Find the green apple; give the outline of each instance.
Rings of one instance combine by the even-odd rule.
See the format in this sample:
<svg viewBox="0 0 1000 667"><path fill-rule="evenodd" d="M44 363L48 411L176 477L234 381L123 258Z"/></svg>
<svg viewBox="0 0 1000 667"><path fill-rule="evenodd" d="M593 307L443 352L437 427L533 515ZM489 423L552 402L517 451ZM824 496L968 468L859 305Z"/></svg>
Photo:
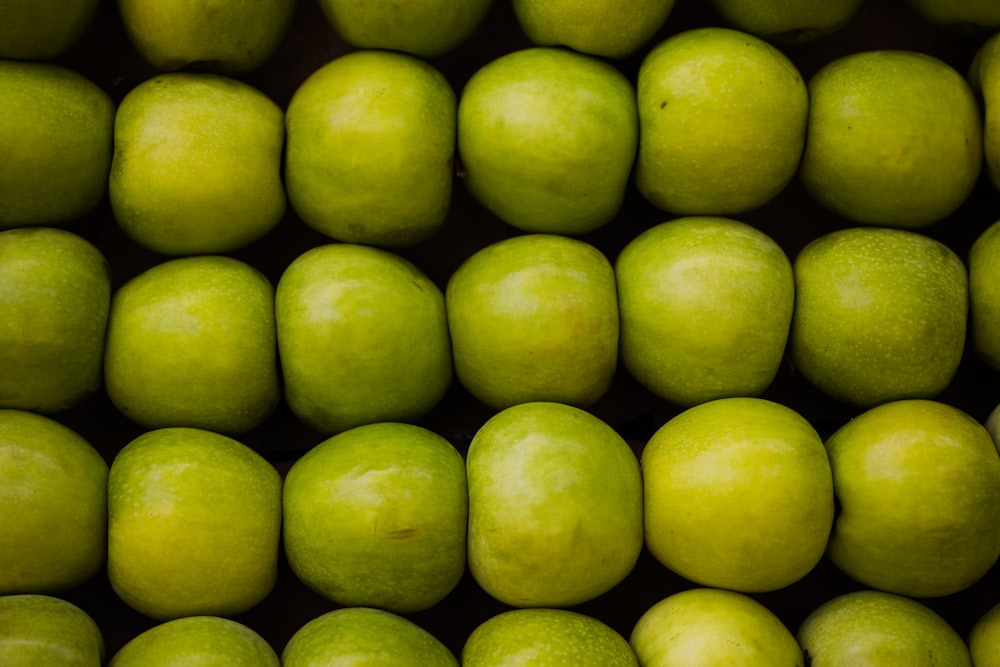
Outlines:
<svg viewBox="0 0 1000 667"><path fill-rule="evenodd" d="M274 650L256 631L241 623L230 619L214 616L191 616L162 622L144 631L123 645L112 658L108 667L176 667L180 665L196 665L200 667L280 667L280 661Z"/></svg>
<svg viewBox="0 0 1000 667"><path fill-rule="evenodd" d="M617 367L619 320L614 268L598 249L582 241L558 235L528 234L498 241L469 256L450 277L445 290L448 323L453 346L456 375L463 386L480 401L498 409L529 401L554 401L586 408L607 392Z"/></svg>
<svg viewBox="0 0 1000 667"><path fill-rule="evenodd" d="M629 640L643 667L701 667L707 665L738 665L742 667L805 667L804 656L792 633L773 612L753 598L737 592L711 588L694 588L672 594L656 603L642 614L634 627Z"/></svg>
<svg viewBox="0 0 1000 667"><path fill-rule="evenodd" d="M113 149L114 102L102 88L76 71L54 63L0 59L0 119L0 150L4 157L0 162L0 229L20 226L58 224L69 222L91 211L105 196Z"/></svg>
<svg viewBox="0 0 1000 667"><path fill-rule="evenodd" d="M920 229L948 217L965 201L979 178L983 153L982 122L977 101L969 83L952 67L929 54L902 50L876 50L853 53L836 59L823 66L809 81L810 104L807 137L799 173L804 188L817 202L845 218L858 223Z"/></svg>
<svg viewBox="0 0 1000 667"><path fill-rule="evenodd" d="M386 421L410 421L424 415L442 399L452 380L452 358L444 296L438 286L418 267L395 253L363 245L332 243L311 248L293 260L280 277L276 291L277 337L288 405L301 420L321 433L334 433L365 424Z"/></svg>
<svg viewBox="0 0 1000 667"><path fill-rule="evenodd" d="M508 408L489 418L475 434L466 453L469 495L468 566L477 583L499 602L518 607L564 607L582 603L605 593L624 579L634 567L642 547L642 483L638 462L628 444L606 423L584 410L557 403L533 401Z"/></svg>
<svg viewBox="0 0 1000 667"><path fill-rule="evenodd" d="M967 643L972 659L972 664L976 667L1000 667L1000 604L996 604L974 621L968 637Z"/></svg>
<svg viewBox="0 0 1000 667"><path fill-rule="evenodd" d="M858 227L831 232L813 240L795 257L794 272L797 292L789 339L790 354L798 372L832 398L866 407L901 398L933 398L947 386L957 371L965 346L969 291L967 271L961 259L943 243L917 232L892 228Z"/></svg>
<svg viewBox="0 0 1000 667"><path fill-rule="evenodd" d="M284 111L258 89L229 77L201 73L167 73L144 81L126 94L117 110L114 135L115 147L109 179L109 197L115 219L128 236L140 244L161 254L182 255L231 252L261 237L280 221L287 205L280 171L284 141Z"/></svg>
<svg viewBox="0 0 1000 667"><path fill-rule="evenodd" d="M658 43L642 60L636 81L640 134L634 181L642 195L657 208L680 215L733 215L759 207L781 192L796 174L805 139L809 103L806 85L792 61L776 48L751 34L720 27L704 27L679 32Z"/></svg>
<svg viewBox="0 0 1000 667"><path fill-rule="evenodd" d="M634 87L622 72L599 58L554 47L533 47L504 54L480 67L465 84L458 105L458 148L464 184L475 199L503 221L521 230L575 235L591 231L608 223L619 212L625 196L638 143L638 126Z"/></svg>
<svg viewBox="0 0 1000 667"><path fill-rule="evenodd" d="M853 18L863 0L711 0L712 9L724 20L736 28L777 43L798 43L807 42L840 30Z"/></svg>
<svg viewBox="0 0 1000 667"><path fill-rule="evenodd" d="M521 28L533 43L544 46L562 45L583 53L610 58L624 58L638 52L663 25L675 4L675 0L534 0L513 0L512 5Z"/></svg>
<svg viewBox="0 0 1000 667"><path fill-rule="evenodd" d="M629 241L615 262L620 318L620 353L623 366L644 386L660 397L686 407L725 396L758 396L770 386L782 362L791 322L795 290L791 262L778 244L763 232L736 220L713 217L684 217L655 225Z"/></svg>
<svg viewBox="0 0 1000 667"><path fill-rule="evenodd" d="M977 237L970 248L968 256L969 308L968 326L973 349L980 359L995 369L1000 369L1000 222L992 224Z"/></svg>
<svg viewBox="0 0 1000 667"><path fill-rule="evenodd" d="M251 609L269 593L276 582L280 541L282 479L269 462L250 448L226 436L201 429L173 427L144 432L121 449L111 464L108 482L108 576L113 589L124 602L146 616L160 620L197 615L231 616Z"/></svg>
<svg viewBox="0 0 1000 667"><path fill-rule="evenodd" d="M97 450L78 433L47 417L22 410L0 409L0 504L4 528L0 533L0 594L58 592L77 586L94 576L104 564L107 551L107 489L108 465Z"/></svg>
<svg viewBox="0 0 1000 667"><path fill-rule="evenodd" d="M450 52L468 39L484 20L492 5L492 0L416 0L381 2L359 2L355 0L319 0L318 4L327 19L339 36L351 45L360 49L374 49L399 51L425 58L436 58Z"/></svg>
<svg viewBox="0 0 1000 667"><path fill-rule="evenodd" d="M580 613L563 609L531 608L505 611L489 618L478 625L468 637L462 649L461 659L463 667L529 667L543 664L552 666L579 667L638 667L639 663L628 641L612 628L596 618Z"/></svg>
<svg viewBox="0 0 1000 667"><path fill-rule="evenodd" d="M906 0L906 4L915 12L925 20L934 25L957 30L964 30L975 34L1000 28L1000 5L993 0L951 0L945 3L938 0Z"/></svg>
<svg viewBox="0 0 1000 667"><path fill-rule="evenodd" d="M970 84L982 103L983 123L983 156L987 175L994 188L1000 189L1000 32L985 41L975 53L968 75ZM1000 14L998 14L998 25L1000 25Z"/></svg>
<svg viewBox="0 0 1000 667"><path fill-rule="evenodd" d="M309 621L297 630L288 641L281 655L283 667L322 667L332 665L362 664L366 667L458 667L458 661L448 648L436 638L418 625L404 617L384 610L362 607L346 607L325 613Z"/></svg>
<svg viewBox="0 0 1000 667"><path fill-rule="evenodd" d="M0 25L0 59L47 60L60 57L76 44L94 19L100 0L0 0L0 13L5 19Z"/></svg>
<svg viewBox="0 0 1000 667"><path fill-rule="evenodd" d="M100 629L91 616L74 604L62 599L41 594L0 595L0 664L12 667L53 667L59 665L78 667L102 667L105 663L105 642Z"/></svg>
<svg viewBox="0 0 1000 667"><path fill-rule="evenodd" d="M151 3L144 0L116 0L124 31L140 55L155 68L164 72L186 68L199 68L225 74L242 74L257 69L269 59L284 39L295 12L297 0L214 0L210 2L195 0L161 0Z"/></svg>
<svg viewBox="0 0 1000 667"><path fill-rule="evenodd" d="M306 224L326 235L342 241L394 247L412 245L429 238L441 228L449 211L453 184L457 102L454 90L440 71L416 57L396 52L372 50L352 52L337 58L316 70L296 89L286 112L287 136L285 175L291 206Z"/></svg>
<svg viewBox="0 0 1000 667"><path fill-rule="evenodd" d="M340 605L376 607L400 613L409 613L435 606L455 588L464 573L468 503L465 464L461 454L443 437L415 425L389 422L356 427L321 442L295 461L285 477L283 496L283 536L285 553L294 574L315 591Z"/></svg>
<svg viewBox="0 0 1000 667"><path fill-rule="evenodd" d="M935 401L913 399L896 401L867 410L838 429L826 442L833 472L834 488L840 507L827 550L832 562L850 577L869 587L912 597L935 597L949 595L968 588L990 570L1000 555L1000 455L987 429L960 409Z"/></svg>
<svg viewBox="0 0 1000 667"><path fill-rule="evenodd" d="M246 432L265 421L280 399L273 286L258 270L235 258L212 255L178 258L155 265L123 284L113 296L108 325L105 352L105 385L112 403L131 420L147 428L187 426L228 433Z"/></svg>
<svg viewBox="0 0 1000 667"><path fill-rule="evenodd" d="M810 667L834 667L844 665L905 665L909 667L972 667L969 651L961 637L945 619L927 606L910 598L875 590L860 590L839 595L823 603L808 615L798 629L797 638L810 661Z"/></svg>
<svg viewBox="0 0 1000 667"><path fill-rule="evenodd" d="M101 384L104 343L112 291L109 265L100 250L83 238L65 230L45 227L30 227L0 231L0 352L0 406L50 413L70 408L95 392Z"/></svg>

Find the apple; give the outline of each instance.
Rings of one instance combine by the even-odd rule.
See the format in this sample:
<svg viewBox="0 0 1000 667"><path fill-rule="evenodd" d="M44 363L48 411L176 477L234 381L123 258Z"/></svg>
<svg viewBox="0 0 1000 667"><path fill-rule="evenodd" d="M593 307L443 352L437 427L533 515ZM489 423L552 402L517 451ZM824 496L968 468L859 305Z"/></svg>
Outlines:
<svg viewBox="0 0 1000 667"><path fill-rule="evenodd" d="M108 481L108 576L115 593L128 605L146 616L162 621L184 616L205 615L231 616L251 609L271 591L277 579L281 518L281 477L266 459L247 446L227 436L196 428L173 427L147 431L126 444L112 461Z"/></svg>
<svg viewBox="0 0 1000 667"><path fill-rule="evenodd" d="M915 231L874 227L854 227L824 234L807 244L794 260L796 298L789 339L790 354L798 373L836 400L865 407L903 398L933 398L945 389L958 369L965 348L969 287L966 267L958 256L943 243Z"/></svg>
<svg viewBox="0 0 1000 667"><path fill-rule="evenodd" d="M813 75L808 84L810 96L808 131L799 173L804 188L819 203L842 217L858 223L915 229L926 227L949 216L964 202L976 184L982 165L983 129L977 100L968 82L948 64L926 53L902 50L873 50L848 54L832 60Z"/></svg>
<svg viewBox="0 0 1000 667"><path fill-rule="evenodd" d="M447 315L457 379L474 397L497 410L530 401L554 401L586 408L607 392L616 371L619 340L619 315L614 270L607 258L595 247L583 241L559 235L529 233L495 242L468 256L449 278L445 291Z"/></svg>
<svg viewBox="0 0 1000 667"><path fill-rule="evenodd" d="M994 369L1000 369L1000 221L988 226L973 242L968 254L969 318L968 325L972 347L977 356Z"/></svg>
<svg viewBox="0 0 1000 667"><path fill-rule="evenodd" d="M952 0L948 2L939 2L935 0L906 0L905 4L923 19L934 25L953 30L961 30L966 31L974 35L978 33L987 32L1000 27L1000 7L992 0Z"/></svg>
<svg viewBox="0 0 1000 667"><path fill-rule="evenodd" d="M805 667L804 656L792 633L773 612L753 598L738 592L712 588L697 587L671 594L645 611L635 624L629 639L642 667L701 667L705 665L739 665L743 667L772 667L776 666Z"/></svg>
<svg viewBox="0 0 1000 667"><path fill-rule="evenodd" d="M638 462L628 444L608 424L584 410L553 402L526 402L495 413L477 430L466 453L469 496L468 566L479 587L501 602L516 607L565 607L586 602L610 590L631 572L642 548L642 483Z"/></svg>
<svg viewBox="0 0 1000 667"><path fill-rule="evenodd" d="M863 0L712 0L710 4L715 12L725 21L734 27L774 42L783 44L808 42L828 35L841 29L852 20Z"/></svg>
<svg viewBox="0 0 1000 667"><path fill-rule="evenodd" d="M622 364L642 385L660 397L686 407L723 397L760 395L770 386L782 362L792 317L795 289L791 263L782 248L769 236L748 224L727 218L691 216L660 223L630 239L615 261L620 317L620 353Z"/></svg>
<svg viewBox="0 0 1000 667"><path fill-rule="evenodd" d="M292 207L305 223L329 237L348 242L393 247L414 245L433 236L443 224L450 208L453 181L457 102L454 90L441 72L417 57L389 51L369 50L346 53L314 71L296 90L288 106L285 178Z"/></svg>
<svg viewBox="0 0 1000 667"><path fill-rule="evenodd" d="M123 645L112 658L108 667L174 667L180 665L197 665L201 667L229 667L235 665L242 667L280 667L280 661L273 648L254 630L240 622L218 616L190 616L162 622L142 632Z"/></svg>
<svg viewBox="0 0 1000 667"><path fill-rule="evenodd" d="M986 173L990 182L995 189L1000 189L1000 32L983 42L974 54L968 75L969 82L982 104L983 124L983 155ZM998 8L997 20L1000 27L1000 8Z"/></svg>
<svg viewBox="0 0 1000 667"><path fill-rule="evenodd" d="M0 101L0 149L5 157L0 162L0 229L32 225L55 225L70 222L94 209L105 196L113 149L114 103L108 94L94 82L68 67L49 62L0 60L0 90L5 91Z"/></svg>
<svg viewBox="0 0 1000 667"><path fill-rule="evenodd" d="M598 229L613 219L623 204L638 143L638 126L634 86L623 73L602 59L554 47L533 47L507 53L481 66L464 85L458 104L458 151L464 185L476 200L500 219L522 231L578 235Z"/></svg>
<svg viewBox="0 0 1000 667"><path fill-rule="evenodd" d="M639 663L628 641L611 627L591 616L565 609L529 608L509 610L488 618L477 626L467 638L462 649L461 658L463 667L528 667L541 664L580 667L638 667Z"/></svg>
<svg viewBox="0 0 1000 667"><path fill-rule="evenodd" d="M102 383L103 351L112 290L109 265L101 251L87 240L69 231L46 227L29 227L0 231L0 336L0 407L52 413L73 407L94 393Z"/></svg>
<svg viewBox="0 0 1000 667"><path fill-rule="evenodd" d="M127 281L114 293L106 337L105 366L106 389L113 404L131 420L147 428L187 426L227 433L242 433L259 425L270 415L280 398L273 286L257 269L235 258L220 256L194 256L174 259L157 264Z"/></svg>
<svg viewBox="0 0 1000 667"><path fill-rule="evenodd" d="M318 667L337 664L363 664L368 667L458 667L458 661L446 646L420 626L404 617L388 611L364 607L346 607L325 613L307 622L294 633L285 646L281 656L283 667Z"/></svg>
<svg viewBox="0 0 1000 667"><path fill-rule="evenodd" d="M0 59L45 60L58 58L75 46L94 19L100 0L3 0L0 7L5 19L0 25Z"/></svg>
<svg viewBox="0 0 1000 667"><path fill-rule="evenodd" d="M331 243L314 247L301 254L286 267L277 284L275 302L278 346L287 403L296 416L315 430L327 435L369 423L414 420L428 413L443 397L453 378L452 356L443 291L420 268L393 252L359 244Z"/></svg>
<svg viewBox="0 0 1000 667"><path fill-rule="evenodd" d="M938 401L911 399L890 402L867 410L842 426L825 441L833 472L834 489L840 508L827 548L831 561L844 573L866 586L910 597L936 597L949 595L968 588L988 572L1000 555L1000 455L987 429L962 410Z"/></svg>
<svg viewBox="0 0 1000 667"><path fill-rule="evenodd" d="M659 43L644 56L637 75L637 98L640 132L634 182L643 196L656 207L679 215L733 215L754 209L773 199L794 177L804 145L809 102L805 83L793 62L774 46L748 33L720 27L704 27L677 32Z"/></svg>
<svg viewBox="0 0 1000 667"><path fill-rule="evenodd" d="M178 72L158 75L128 91L117 109L114 135L115 146L109 179L109 197L115 219L127 235L144 247L169 256L229 252L242 248L271 230L280 220L287 206L280 171L284 141L284 113L279 106L256 88L235 79L211 74Z"/></svg>
<svg viewBox="0 0 1000 667"><path fill-rule="evenodd" d="M823 603L808 615L798 629L797 638L809 660L810 667L832 667L840 665L906 665L910 667L972 667L969 650L961 637L946 620L926 605L909 598L876 590L860 590L839 595Z"/></svg>
<svg viewBox="0 0 1000 667"><path fill-rule="evenodd" d="M0 664L16 667L71 665L75 667L102 667L105 663L105 642L99 627L90 615L74 604L62 599L42 594L19 594L15 595L0 595Z"/></svg>
<svg viewBox="0 0 1000 667"><path fill-rule="evenodd" d="M465 464L461 454L442 436L416 425L389 422L359 426L321 442L295 461L286 475L283 490L283 536L285 553L294 574L316 592L342 606L370 606L400 613L418 612L437 604L455 588L464 573L468 503Z"/></svg>
<svg viewBox="0 0 1000 667"><path fill-rule="evenodd" d="M991 607L974 621L968 636L967 644L971 655L972 663L975 667L998 667L1000 663L1000 602Z"/></svg>

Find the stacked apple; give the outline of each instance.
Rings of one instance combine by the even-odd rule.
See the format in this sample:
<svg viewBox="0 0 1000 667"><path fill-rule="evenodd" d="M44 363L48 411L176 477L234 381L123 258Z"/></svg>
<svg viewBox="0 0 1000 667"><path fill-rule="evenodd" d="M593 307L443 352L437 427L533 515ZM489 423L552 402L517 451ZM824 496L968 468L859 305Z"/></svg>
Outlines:
<svg viewBox="0 0 1000 667"><path fill-rule="evenodd" d="M1000 208L1000 14L992 2L766 2L642 0L367 3L345 1L189 2L0 2L0 299L0 664L115 665L177 664L324 665L363 655L367 664L570 665L1000 664L1000 598L994 591L1000 556L1000 410ZM886 37L880 12L905 24L914 42Z"/></svg>

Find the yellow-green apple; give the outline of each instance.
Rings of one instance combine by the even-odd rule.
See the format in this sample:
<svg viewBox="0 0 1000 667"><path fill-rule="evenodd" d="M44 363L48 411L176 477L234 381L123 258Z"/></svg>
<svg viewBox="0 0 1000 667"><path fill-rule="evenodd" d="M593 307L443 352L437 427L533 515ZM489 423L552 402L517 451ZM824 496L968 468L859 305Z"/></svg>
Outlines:
<svg viewBox="0 0 1000 667"><path fill-rule="evenodd" d="M1000 603L997 603L980 616L975 619L968 636L967 643L974 667L1000 667Z"/></svg>
<svg viewBox="0 0 1000 667"><path fill-rule="evenodd" d="M798 43L810 41L838 31L852 20L863 0L711 0L712 9L725 21L734 27L776 43Z"/></svg>
<svg viewBox="0 0 1000 667"><path fill-rule="evenodd" d="M782 362L791 322L795 290L791 263L782 248L768 235L745 223L731 219L701 216L680 218L658 224L630 240L615 260L620 318L620 355L623 366L645 387L661 397L685 407L723 397L760 395L770 386Z"/></svg>
<svg viewBox="0 0 1000 667"><path fill-rule="evenodd" d="M532 47L504 54L480 67L464 85L458 104L458 151L464 184L476 200L505 222L524 231L576 235L594 230L614 219L624 200L638 143L638 125L634 86L621 71L599 58L556 47Z"/></svg>
<svg viewBox="0 0 1000 667"><path fill-rule="evenodd" d="M610 262L597 248L581 240L551 234L527 234L498 241L469 256L451 276L444 290L457 379L470 393L489 406L500 409L528 401L554 401L586 408L607 392L617 367L619 336L619 317L614 270Z"/></svg>
<svg viewBox="0 0 1000 667"><path fill-rule="evenodd" d="M430 411L443 397L452 380L452 358L444 296L440 288L416 265L394 253L362 244L332 243L310 248L290 263L278 281L275 300L278 345L286 399L294 414L315 430L330 434L357 426L384 421L413 421Z"/></svg>
<svg viewBox="0 0 1000 667"><path fill-rule="evenodd" d="M420 611L438 603L454 589L464 573L468 503L465 464L461 454L442 436L419 426L395 422L363 425L333 436L315 446L293 464L286 476L283 488L283 540L285 553L293 573L316 592L343 606L370 606L400 613Z"/></svg>
<svg viewBox="0 0 1000 667"><path fill-rule="evenodd" d="M588 601L608 591L624 579L633 569L642 547L642 482L637 458L622 437L600 418L580 409L559 403L529 402L504 409L487 420L475 434L466 453L469 495L468 566L478 585L500 602L517 607L565 607Z"/></svg>
<svg viewBox="0 0 1000 667"><path fill-rule="evenodd" d="M232 257L210 255L178 258L155 265L124 283L114 294L108 324L105 353L105 385L111 401L126 417L147 428L186 426L227 433L241 433L256 427L270 415L280 398L274 307L274 290L267 278L253 267Z"/></svg>
<svg viewBox="0 0 1000 667"><path fill-rule="evenodd" d="M811 241L794 259L796 298L789 339L790 354L798 373L834 399L866 407L901 398L933 398L946 388L956 373L965 349L969 291L967 268L955 252L937 240L912 230L872 227L857 227L830 232Z"/></svg>
<svg viewBox="0 0 1000 667"><path fill-rule="evenodd" d="M204 73L175 72L154 76L127 92L117 109L114 133L115 145L109 180L109 197L115 219L128 236L143 246L163 254L182 255L231 252L249 244L271 230L280 220L287 206L280 171L284 141L284 113L268 96L250 85L228 77Z"/></svg>
<svg viewBox="0 0 1000 667"><path fill-rule="evenodd" d="M286 112L287 136L285 176L291 206L306 224L326 235L342 241L392 247L412 245L430 238L442 227L450 208L453 183L457 104L455 92L443 74L427 62L407 54L377 50L361 50L342 55L313 72L296 90Z"/></svg>
<svg viewBox="0 0 1000 667"><path fill-rule="evenodd" d="M112 158L115 106L110 96L94 82L66 66L48 62L0 60L0 151L0 229L20 226L68 223L94 209L106 195L108 174Z"/></svg>
<svg viewBox="0 0 1000 667"><path fill-rule="evenodd" d="M1000 369L1000 222L992 224L977 237L970 248L967 261L969 290L969 315L968 326L973 350L982 360L995 369Z"/></svg>
<svg viewBox="0 0 1000 667"><path fill-rule="evenodd" d="M49 413L73 407L95 392L102 383L103 352L112 291L109 265L101 251L87 240L69 231L46 227L29 227L0 231L0 343L0 406Z"/></svg>
<svg viewBox="0 0 1000 667"><path fill-rule="evenodd" d="M271 591L277 578L281 517L281 478L273 466L254 450L227 436L196 428L173 427L147 431L124 446L111 463L108 482L108 577L116 594L135 610L158 621L197 615L231 616L251 609Z"/></svg>
<svg viewBox="0 0 1000 667"><path fill-rule="evenodd" d="M774 46L751 34L722 27L703 27L676 33L657 44L643 59L637 75L637 99L640 133L634 180L640 192L653 206L680 215L733 215L759 207L781 192L795 175L804 145L809 102L805 84L794 63Z"/></svg>
<svg viewBox="0 0 1000 667"><path fill-rule="evenodd" d="M62 599L42 594L0 595L0 664L12 667L53 667L63 665L75 667L102 667L105 663L105 642L100 629L91 616L77 605Z"/></svg>
<svg viewBox="0 0 1000 667"><path fill-rule="evenodd" d="M903 50L875 50L852 53L832 60L813 75L808 84L810 96L808 130L799 173L804 188L817 202L843 217L856 223L920 229L946 218L965 201L978 180L983 154L982 122L977 101L968 81L948 64L928 54Z"/></svg>
<svg viewBox="0 0 1000 667"><path fill-rule="evenodd" d="M1000 189L1000 32L985 41L975 53L968 74L969 82L982 104L983 134L983 157L986 174L994 188ZM1000 26L1000 5L997 5L998 26Z"/></svg>
<svg viewBox="0 0 1000 667"><path fill-rule="evenodd" d="M989 31L1000 27L1000 6L993 0L952 0L948 2L941 2L937 0L904 0L906 4L916 13L931 24L953 30L965 31L973 35Z"/></svg>
<svg viewBox="0 0 1000 667"><path fill-rule="evenodd" d="M937 401L914 399L890 402L868 410L841 426L826 442L840 511L836 518L827 551L832 562L845 573L866 586L911 597L936 597L954 594L971 586L987 573L1000 556L1000 457L988 430L964 411Z"/></svg>
<svg viewBox="0 0 1000 667"><path fill-rule="evenodd" d="M75 46L94 19L100 0L0 0L0 14L5 18L0 25L0 59L46 60L58 58Z"/></svg>
<svg viewBox="0 0 1000 667"><path fill-rule="evenodd" d="M132 638L117 651L107 667L176 667L180 665L195 665L206 667L280 667L280 661L275 651L261 635L243 623L226 618L208 615L196 615L166 621L153 626Z"/></svg>

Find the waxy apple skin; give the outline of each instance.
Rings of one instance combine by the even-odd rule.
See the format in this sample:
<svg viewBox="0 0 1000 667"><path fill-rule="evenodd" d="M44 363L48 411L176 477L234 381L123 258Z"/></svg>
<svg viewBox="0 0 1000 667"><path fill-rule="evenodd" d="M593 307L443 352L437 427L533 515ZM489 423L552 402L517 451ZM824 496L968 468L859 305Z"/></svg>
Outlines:
<svg viewBox="0 0 1000 667"><path fill-rule="evenodd" d="M135 636L114 655L107 667L170 667L182 664L196 664L200 667L280 667L279 658L269 644L256 632L242 623L223 617L197 615L170 620L157 624Z"/></svg>
<svg viewBox="0 0 1000 667"><path fill-rule="evenodd" d="M16 667L51 667L57 665L71 665L75 667L102 667L105 663L106 646L100 628L91 616L78 606L61 598L32 593L15 595L0 595L0 664Z"/></svg>
<svg viewBox="0 0 1000 667"><path fill-rule="evenodd" d="M967 643L975 667L998 667L1000 663L1000 602L991 607L975 621L969 633Z"/></svg>
<svg viewBox="0 0 1000 667"><path fill-rule="evenodd" d="M0 25L0 58L24 60L48 60L60 57L79 42L83 34L90 27L101 0L6 0L3 5L4 20Z"/></svg>

